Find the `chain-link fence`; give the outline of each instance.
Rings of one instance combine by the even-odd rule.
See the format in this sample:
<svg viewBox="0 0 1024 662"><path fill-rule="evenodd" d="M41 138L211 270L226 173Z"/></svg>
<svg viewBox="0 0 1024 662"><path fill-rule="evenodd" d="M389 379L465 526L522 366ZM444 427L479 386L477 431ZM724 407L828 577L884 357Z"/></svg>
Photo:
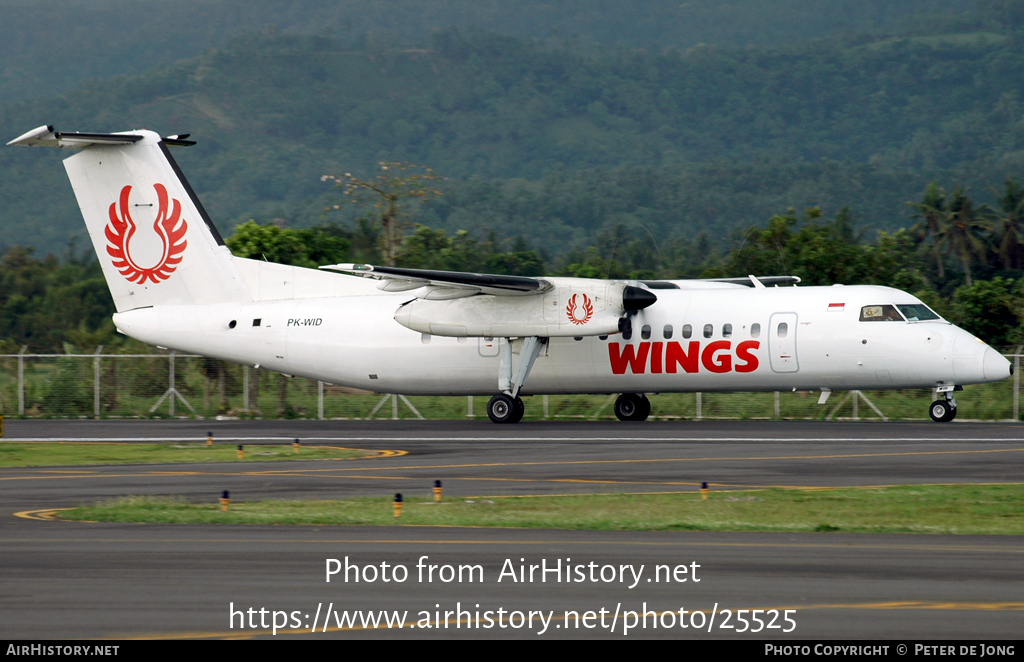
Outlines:
<svg viewBox="0 0 1024 662"><path fill-rule="evenodd" d="M191 417L345 419L443 419L486 418L486 397L441 397L392 395L357 390L192 355L165 353L110 354L101 347L89 354L10 354L0 355L0 415L8 417L123 418ZM925 420L934 394L926 389L913 390L836 392L821 406L818 392L652 394L652 420L704 419ZM961 419L1020 421L1019 386L1022 346L1003 353L1015 366L1013 379L969 387L956 394ZM614 394L536 396L526 398L526 419L613 419Z"/></svg>

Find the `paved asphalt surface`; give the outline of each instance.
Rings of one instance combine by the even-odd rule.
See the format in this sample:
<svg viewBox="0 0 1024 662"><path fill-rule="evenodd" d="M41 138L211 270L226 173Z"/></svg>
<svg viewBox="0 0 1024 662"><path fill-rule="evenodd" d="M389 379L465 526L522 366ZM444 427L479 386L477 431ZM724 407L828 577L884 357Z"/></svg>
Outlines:
<svg viewBox="0 0 1024 662"><path fill-rule="evenodd" d="M542 637L623 637L632 610L674 611L629 632L628 637L863 638L875 639L1018 638L1024 630L1024 540L1015 536L963 536L569 531L406 527L247 527L86 524L13 517L16 512L65 507L123 494L177 494L195 501L213 501L224 488L236 499L333 498L362 494L429 494L433 479L444 480L446 498L494 495L696 490L702 480L719 489L738 486L1020 482L1024 473L1024 428L1012 424L822 423L806 422L546 423L494 426L488 422L184 421L7 421L4 439L202 440L209 429L222 444L317 443L406 453L342 462L0 469L0 638L213 637L262 635L261 615L229 618L229 607L288 612L289 626L319 630L315 637L536 637L543 626L535 613L531 626L509 627L509 611L554 613ZM324 582L326 558L346 558L359 565L401 564L410 572L406 582ZM515 582L507 575L497 581L507 558L513 564L582 563L585 582ZM409 611L405 629L339 628L333 612L347 610ZM737 609L794 609L795 632L775 629L738 633ZM482 565L485 581L418 581L417 562L424 555L426 565ZM695 565L700 582L655 580L654 566ZM502 608L505 627L456 629L456 604L483 625ZM423 610L440 613L441 629L412 628ZM588 630L565 611L599 612ZM628 567L620 583L619 566L645 566L635 587ZM616 579L605 583L598 575L604 566L614 566ZM687 630L678 626L679 609L686 609ZM782 612L775 624L790 629ZM320 632L331 605L327 634Z"/></svg>

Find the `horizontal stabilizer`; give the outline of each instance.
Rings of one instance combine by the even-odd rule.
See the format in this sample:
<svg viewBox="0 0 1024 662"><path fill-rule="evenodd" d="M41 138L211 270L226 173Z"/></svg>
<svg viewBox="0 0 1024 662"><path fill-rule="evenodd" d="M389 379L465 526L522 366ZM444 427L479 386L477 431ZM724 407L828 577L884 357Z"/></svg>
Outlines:
<svg viewBox="0 0 1024 662"><path fill-rule="evenodd" d="M80 149L94 145L130 145L142 140L144 136L140 134L129 132L108 134L104 133L64 132L55 131L53 125L45 125L30 131L7 143L8 146L16 145L21 146L71 148L76 148ZM188 134L167 136L163 141L167 146L185 146L196 145L195 141L187 140Z"/></svg>

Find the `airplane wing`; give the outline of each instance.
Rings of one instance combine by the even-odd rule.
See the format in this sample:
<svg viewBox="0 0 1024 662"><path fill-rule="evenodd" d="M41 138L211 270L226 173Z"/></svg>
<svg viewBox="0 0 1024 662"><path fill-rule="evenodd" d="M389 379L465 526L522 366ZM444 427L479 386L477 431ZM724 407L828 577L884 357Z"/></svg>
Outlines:
<svg viewBox="0 0 1024 662"><path fill-rule="evenodd" d="M736 278L723 278L705 279L711 282L717 282L734 284L757 288L782 285L797 284L801 282L801 278L794 276L751 276Z"/></svg>
<svg viewBox="0 0 1024 662"><path fill-rule="evenodd" d="M504 296L516 296L540 294L552 290L552 282L541 278L401 268L358 264L338 264L319 267L324 269L381 281L379 289L390 292L398 292L427 287L427 292L418 298L429 300L441 300L461 298L481 294Z"/></svg>
<svg viewBox="0 0 1024 662"><path fill-rule="evenodd" d="M794 276L758 276L750 275L746 277L672 280L643 280L639 281L642 285L651 290L680 289L706 289L710 284L721 285L744 286L750 288L762 288L783 285L795 285L801 282L801 278Z"/></svg>
<svg viewBox="0 0 1024 662"><path fill-rule="evenodd" d="M630 285L620 281L560 277L544 278L413 269L351 264L336 264L320 268L381 281L379 288L389 292L420 290L415 298L400 305L395 314L396 321L410 329L428 334L446 336L515 337L545 337L601 335L621 332L628 323L628 317L654 304L658 297L647 289Z"/></svg>

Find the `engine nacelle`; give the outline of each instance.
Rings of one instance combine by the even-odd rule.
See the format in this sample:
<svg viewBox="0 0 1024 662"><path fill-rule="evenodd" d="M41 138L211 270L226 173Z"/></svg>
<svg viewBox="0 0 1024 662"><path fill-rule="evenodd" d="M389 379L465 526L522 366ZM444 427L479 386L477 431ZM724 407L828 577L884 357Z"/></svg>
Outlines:
<svg viewBox="0 0 1024 662"><path fill-rule="evenodd" d="M409 329L431 335L461 337L570 337L614 334L619 331L619 320L627 312L647 307L656 301L655 295L647 290L613 281L570 278L545 278L553 287L545 292L527 295L509 296L484 294L449 300L417 299L403 305L396 311L395 320Z"/></svg>

